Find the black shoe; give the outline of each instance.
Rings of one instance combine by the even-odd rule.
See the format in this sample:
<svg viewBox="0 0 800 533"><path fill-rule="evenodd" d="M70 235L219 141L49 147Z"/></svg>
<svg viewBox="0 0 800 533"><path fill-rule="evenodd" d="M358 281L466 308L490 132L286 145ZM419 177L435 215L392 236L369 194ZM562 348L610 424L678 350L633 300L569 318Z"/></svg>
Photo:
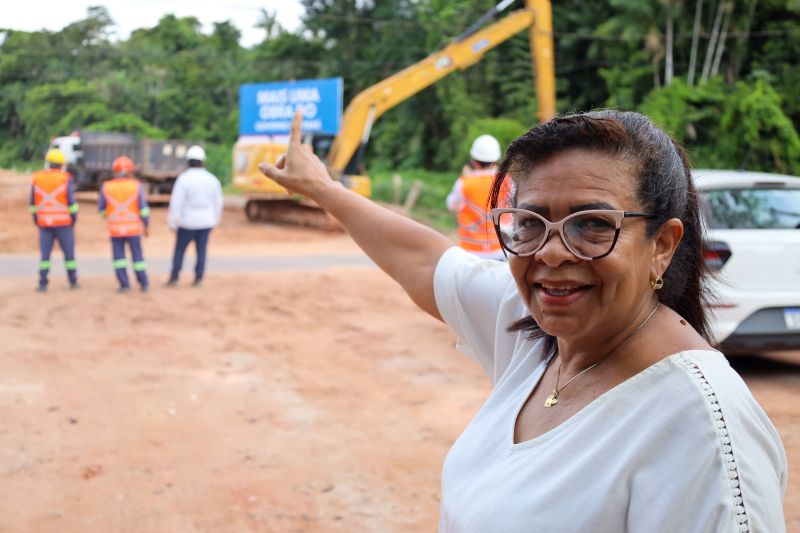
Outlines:
<svg viewBox="0 0 800 533"><path fill-rule="evenodd" d="M36 288L36 292L47 292L47 285L40 285Z"/></svg>
<svg viewBox="0 0 800 533"><path fill-rule="evenodd" d="M200 279L198 279L194 281L192 285L194 287L201 287L202 285L202 280Z"/></svg>
<svg viewBox="0 0 800 533"><path fill-rule="evenodd" d="M149 291L149 287L147 286L141 286L140 289L142 293L147 293Z"/></svg>
<svg viewBox="0 0 800 533"><path fill-rule="evenodd" d="M117 293L121 293L120 294L129 292L130 290L130 288L126 286L122 286L117 289Z"/></svg>
<svg viewBox="0 0 800 533"><path fill-rule="evenodd" d="M80 289L80 285L76 282L70 284L70 289L72 290L76 290Z"/></svg>
<svg viewBox="0 0 800 533"><path fill-rule="evenodd" d="M170 279L163 285L166 287L177 287L178 283L178 280L176 279Z"/></svg>

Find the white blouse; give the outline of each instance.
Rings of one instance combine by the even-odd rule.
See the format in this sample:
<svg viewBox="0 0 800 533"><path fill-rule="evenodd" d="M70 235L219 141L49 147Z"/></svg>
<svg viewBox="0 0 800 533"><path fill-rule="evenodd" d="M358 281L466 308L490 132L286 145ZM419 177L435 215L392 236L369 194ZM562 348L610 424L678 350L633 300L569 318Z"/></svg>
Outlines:
<svg viewBox="0 0 800 533"><path fill-rule="evenodd" d="M546 366L540 342L527 340L524 333L506 333L505 327L528 314L506 264L479 259L455 247L443 254L435 273L434 287L438 309L448 325L459 335L459 348L479 362L495 385L487 400L448 453L443 469L440 531L447 532L669 533L698 532L785 532L782 504L787 478L786 456L777 432L742 380L719 352L696 350L671 355L608 391L559 426L532 440L513 444L516 416L543 374Z"/></svg>

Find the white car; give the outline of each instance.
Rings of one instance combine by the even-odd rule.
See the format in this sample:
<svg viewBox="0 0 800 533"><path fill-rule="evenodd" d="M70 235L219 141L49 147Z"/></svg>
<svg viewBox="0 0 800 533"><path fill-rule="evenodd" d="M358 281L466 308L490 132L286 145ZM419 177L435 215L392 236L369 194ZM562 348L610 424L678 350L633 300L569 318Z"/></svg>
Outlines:
<svg viewBox="0 0 800 533"><path fill-rule="evenodd" d="M754 354L800 363L800 177L754 172L722 170L693 170L693 177L704 198L702 202L706 227L706 260L719 277L711 284L717 298L711 302L711 330L725 355Z"/></svg>

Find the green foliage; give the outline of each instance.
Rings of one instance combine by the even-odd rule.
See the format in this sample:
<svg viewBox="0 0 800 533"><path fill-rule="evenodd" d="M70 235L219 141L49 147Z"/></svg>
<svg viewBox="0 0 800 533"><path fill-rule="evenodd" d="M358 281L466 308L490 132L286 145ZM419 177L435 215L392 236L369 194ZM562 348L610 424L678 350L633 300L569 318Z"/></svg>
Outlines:
<svg viewBox="0 0 800 533"><path fill-rule="evenodd" d="M206 143L204 147L206 152L207 159L205 165L208 171L215 175L223 185L229 184L231 180L232 158L232 146L226 144Z"/></svg>
<svg viewBox="0 0 800 533"><path fill-rule="evenodd" d="M496 68L491 77L503 80L497 84L497 93L492 104L492 114L497 114L526 123L535 123L537 104L535 93L535 80L533 74L533 64L530 51L529 36L526 31L513 37L496 50L497 61L490 61Z"/></svg>
<svg viewBox="0 0 800 533"><path fill-rule="evenodd" d="M726 105L728 88L719 78L715 78L705 85L693 87L689 87L684 80L679 78L675 80L671 86L652 89L643 99L638 110L647 115L657 124L666 130L681 143L696 148L713 143L717 138L719 127L719 119Z"/></svg>
<svg viewBox="0 0 800 533"><path fill-rule="evenodd" d="M433 111L437 116L440 141L430 163L435 169L453 169L460 157L460 146L467 133L470 123L477 119L490 116L492 109L492 92L491 83L486 77L487 69L491 69L491 59L497 51L488 52L486 59L465 73L454 73L435 84L432 88L437 104ZM430 3L434 16L425 21L428 47L431 51L441 48L479 16L494 4L477 0L464 0L450 1L432 0Z"/></svg>
<svg viewBox="0 0 800 533"><path fill-rule="evenodd" d="M742 168L772 172L800 174L800 138L791 121L784 112L780 96L766 80L741 81L730 86L717 78L700 87L689 87L680 79L671 86L652 90L643 100L640 110L690 148L695 166L711 168Z"/></svg>
<svg viewBox="0 0 800 533"><path fill-rule="evenodd" d="M800 136L782 109L781 99L777 92L764 80L757 80L751 84L737 82L736 91L732 93L720 122L720 139L728 142L721 142L722 156L729 160L742 161L741 166L753 169L792 174L800 174Z"/></svg>
<svg viewBox="0 0 800 533"><path fill-rule="evenodd" d="M453 231L456 227L456 220L454 215L447 211L445 202L446 198L458 176L458 172L440 172L417 168L407 168L400 172L386 169L372 169L370 174L373 184L373 198L379 201L387 203L393 203L395 195L395 189L393 176L398 173L402 179L401 186L399 190L399 204L404 202L415 180L420 180L423 184L419 198L411 213L413 217L423 221L442 231Z"/></svg>
<svg viewBox="0 0 800 533"><path fill-rule="evenodd" d="M648 66L635 66L623 69L618 67L599 69L599 74L603 79L608 90L609 95L604 106L622 109L632 109L637 105L652 87L652 69Z"/></svg>
<svg viewBox="0 0 800 533"><path fill-rule="evenodd" d="M217 51L238 53L239 49L239 40L241 37L241 33L230 21L214 22L214 31L211 37L211 44Z"/></svg>
<svg viewBox="0 0 800 533"><path fill-rule="evenodd" d="M137 30L131 37L132 41L146 41L150 42L164 52L174 54L199 47L203 41L203 37L200 33L200 22L194 17L188 17L178 18L170 13L160 19L158 24L155 28Z"/></svg>
<svg viewBox="0 0 800 533"><path fill-rule="evenodd" d="M463 165L470 160L469 150L474 139L483 134L489 134L495 137L499 142L503 150L515 139L531 128L516 120L505 118L483 118L475 121L470 124L468 128L467 133L460 145L458 157L451 168L455 170L460 170Z"/></svg>
<svg viewBox="0 0 800 533"><path fill-rule="evenodd" d="M129 113L118 113L96 122L87 121L88 125L83 129L89 131L108 131L134 133L141 137L156 139L166 139L167 135L164 131L149 124L140 117Z"/></svg>
<svg viewBox="0 0 800 533"><path fill-rule="evenodd" d="M403 169L414 168L419 168L424 165L425 145L425 123L420 120L391 120L398 115L413 115L416 107L413 102L405 102L390 112L378 122L374 128L369 152L370 156L367 160L368 167L377 167Z"/></svg>
<svg viewBox="0 0 800 533"><path fill-rule="evenodd" d="M800 122L800 100L797 96L797 89L800 85L800 68L798 68L798 50L800 50L800 2L794 1L794 7L788 6L787 11L791 10L788 16L763 21L765 30L781 34L780 38L768 39L757 42L756 46L751 55L752 61L749 66L752 73L769 73L769 81L778 93L782 96L784 113L792 120L796 127Z"/></svg>
<svg viewBox="0 0 800 533"><path fill-rule="evenodd" d="M280 32L277 36L256 46L253 52L254 66L253 81L304 79L323 77L320 72L320 63L324 53L323 43L318 40L307 40L300 35L284 32Z"/></svg>
<svg viewBox="0 0 800 533"><path fill-rule="evenodd" d="M441 49L495 4L497 0L387 0L368 2L348 0L302 0L305 11L300 28L290 32L280 26L274 12L264 11L254 25L264 30L264 41L246 50L240 44L240 30L228 21L217 21L207 35L196 18L165 15L155 26L136 30L124 42L109 39L114 25L105 7L90 7L85 17L55 32L2 31L0 38L0 167L39 160L51 137L78 129L126 131L153 138L186 138L206 145L211 169L225 182L230 178L230 149L238 135L238 87L243 83L339 76L344 79L345 104L362 90ZM800 59L800 3L796 0L761 0L751 13L752 0L733 0L727 41L715 75L699 83L718 2L705 2L701 20L694 87L687 82L696 2L611 0L600 2L561 0L552 3L559 111L580 111L602 106L642 110L675 135L688 148L698 166L744 167L800 174L797 130L800 123ZM536 100L527 32L523 31L492 51L470 69L455 72L386 113L374 125L365 164L378 179L376 190L380 195L382 174L374 168L400 170L408 187L415 175L424 176L426 187L418 209L443 209L443 200L467 155L472 138L488 131L505 145L535 122ZM674 23L673 82L667 87L665 71L668 17ZM509 10L523 6L519 0Z"/></svg>
<svg viewBox="0 0 800 533"><path fill-rule="evenodd" d="M73 117L85 116L100 119L104 118L107 111L94 87L77 80L71 80L66 82L36 85L30 88L26 93L19 108L19 117L24 125L24 138L20 139L23 155L32 159L40 157L52 137L65 134L81 125L70 123Z"/></svg>

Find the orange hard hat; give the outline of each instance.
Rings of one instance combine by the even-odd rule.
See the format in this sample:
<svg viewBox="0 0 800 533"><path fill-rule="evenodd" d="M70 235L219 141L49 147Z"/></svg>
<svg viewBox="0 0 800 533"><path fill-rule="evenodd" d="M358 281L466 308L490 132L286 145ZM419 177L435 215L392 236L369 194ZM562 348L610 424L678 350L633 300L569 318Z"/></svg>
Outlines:
<svg viewBox="0 0 800 533"><path fill-rule="evenodd" d="M121 156L116 158L113 162L112 166L112 170L115 174L132 173L134 170L135 166L132 160L126 156Z"/></svg>

